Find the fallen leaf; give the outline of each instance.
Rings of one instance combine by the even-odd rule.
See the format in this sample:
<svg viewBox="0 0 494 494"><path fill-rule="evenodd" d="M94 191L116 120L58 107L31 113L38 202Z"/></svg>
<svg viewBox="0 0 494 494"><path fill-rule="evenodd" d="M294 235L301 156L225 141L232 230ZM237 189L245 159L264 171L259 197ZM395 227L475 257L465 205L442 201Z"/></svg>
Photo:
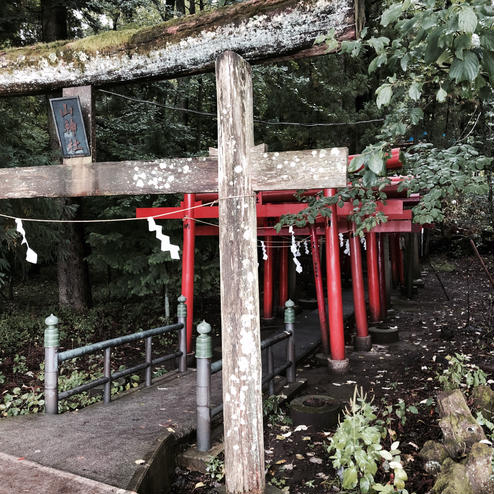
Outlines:
<svg viewBox="0 0 494 494"><path fill-rule="evenodd" d="M279 460L275 463L277 464L280 465L278 464L282 464L286 463L286 460L285 459L281 459L283 460Z"/></svg>
<svg viewBox="0 0 494 494"><path fill-rule="evenodd" d="M324 461L320 458L316 457L311 457L309 461L316 464L322 464L323 462Z"/></svg>
<svg viewBox="0 0 494 494"><path fill-rule="evenodd" d="M169 427L167 429L168 432L172 433L176 432L175 431L173 428Z"/></svg>
<svg viewBox="0 0 494 494"><path fill-rule="evenodd" d="M298 453L295 455L296 459L301 460L305 459L304 455Z"/></svg>
<svg viewBox="0 0 494 494"><path fill-rule="evenodd" d="M195 484L194 489L197 489L205 486L206 485L202 482L199 482Z"/></svg>
<svg viewBox="0 0 494 494"><path fill-rule="evenodd" d="M305 436L301 439L304 441L310 441L311 439L311 437L309 436Z"/></svg>
<svg viewBox="0 0 494 494"><path fill-rule="evenodd" d="M293 430L296 432L300 431L304 431L308 429L309 428L305 425L299 425Z"/></svg>
<svg viewBox="0 0 494 494"><path fill-rule="evenodd" d="M139 460L135 460L135 464L140 465L145 463L145 460L141 459L137 459Z"/></svg>
<svg viewBox="0 0 494 494"><path fill-rule="evenodd" d="M288 463L284 465L281 468L284 470L293 470L294 467L293 463Z"/></svg>

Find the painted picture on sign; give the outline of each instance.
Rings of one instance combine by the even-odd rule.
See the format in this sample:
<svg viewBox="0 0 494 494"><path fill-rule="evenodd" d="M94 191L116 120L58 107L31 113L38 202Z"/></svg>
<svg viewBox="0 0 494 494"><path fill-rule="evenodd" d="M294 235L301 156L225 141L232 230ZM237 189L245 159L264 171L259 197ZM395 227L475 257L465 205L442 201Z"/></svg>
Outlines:
<svg viewBox="0 0 494 494"><path fill-rule="evenodd" d="M50 103L59 141L61 148L63 157L68 158L90 156L90 151L84 124L80 102L78 97L69 97L67 98L60 98L50 99Z"/></svg>

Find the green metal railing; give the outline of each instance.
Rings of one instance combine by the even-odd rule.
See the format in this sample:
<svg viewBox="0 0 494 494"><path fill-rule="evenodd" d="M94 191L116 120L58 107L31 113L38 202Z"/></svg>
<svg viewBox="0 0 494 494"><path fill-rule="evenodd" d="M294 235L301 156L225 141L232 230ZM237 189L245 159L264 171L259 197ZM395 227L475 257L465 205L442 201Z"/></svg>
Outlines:
<svg viewBox="0 0 494 494"><path fill-rule="evenodd" d="M108 404L111 400L111 385L112 381L142 370L145 370L145 386L152 386L152 367L173 359L179 359L178 368L180 372L186 372L186 310L185 297L180 295L177 313L177 323L110 339L59 353L58 348L59 343L58 336L58 319L53 314L44 320L47 325L45 332L45 411L49 414L58 414L58 401L89 390L99 386L103 386L103 401ZM59 364L71 359L94 353L104 349L103 370L103 377L91 381L60 393L58 391L58 370ZM145 362L115 372L111 372L111 349L121 345L140 340L145 340ZM152 359L152 337L168 333L179 330L179 351Z"/></svg>

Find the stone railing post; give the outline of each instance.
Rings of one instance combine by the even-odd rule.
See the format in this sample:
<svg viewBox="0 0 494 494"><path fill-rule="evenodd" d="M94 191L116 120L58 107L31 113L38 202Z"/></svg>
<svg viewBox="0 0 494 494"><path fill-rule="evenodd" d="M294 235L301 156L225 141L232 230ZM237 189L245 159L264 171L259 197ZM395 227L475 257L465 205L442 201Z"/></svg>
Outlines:
<svg viewBox="0 0 494 494"><path fill-rule="evenodd" d="M58 347L59 345L58 318L52 314L45 319L46 328L44 334L45 360L45 375L44 379L45 383L45 413L50 414L58 414Z"/></svg>
<svg viewBox="0 0 494 494"><path fill-rule="evenodd" d="M178 322L183 324L183 328L179 332L179 349L182 353L179 359L179 364L178 368L179 372L186 372L187 368L187 340L186 336L187 316L187 312L186 297L182 295L178 296L177 317Z"/></svg>
<svg viewBox="0 0 494 494"><path fill-rule="evenodd" d="M286 301L285 306L284 316L285 330L291 333L291 335L288 339L287 346L287 361L292 363L287 369L286 376L289 383L295 382L296 372L296 364L295 349L294 332L295 312L294 307L295 305L293 301L289 299Z"/></svg>
<svg viewBox="0 0 494 494"><path fill-rule="evenodd" d="M196 340L197 385L196 391L197 411L197 449L200 451L208 451L211 447L211 420L210 405L211 371L212 343L210 334L211 326L204 321L196 327L199 334Z"/></svg>

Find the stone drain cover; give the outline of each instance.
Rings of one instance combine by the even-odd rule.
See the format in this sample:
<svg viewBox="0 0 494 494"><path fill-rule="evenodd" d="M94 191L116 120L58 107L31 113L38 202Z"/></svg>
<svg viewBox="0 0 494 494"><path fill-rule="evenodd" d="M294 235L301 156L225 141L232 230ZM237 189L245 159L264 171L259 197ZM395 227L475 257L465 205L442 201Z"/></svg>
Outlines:
<svg viewBox="0 0 494 494"><path fill-rule="evenodd" d="M323 431L337 424L339 412L341 408L341 403L336 399L327 395L306 395L294 399L290 404L290 415L295 426L302 425L312 426L314 431Z"/></svg>

